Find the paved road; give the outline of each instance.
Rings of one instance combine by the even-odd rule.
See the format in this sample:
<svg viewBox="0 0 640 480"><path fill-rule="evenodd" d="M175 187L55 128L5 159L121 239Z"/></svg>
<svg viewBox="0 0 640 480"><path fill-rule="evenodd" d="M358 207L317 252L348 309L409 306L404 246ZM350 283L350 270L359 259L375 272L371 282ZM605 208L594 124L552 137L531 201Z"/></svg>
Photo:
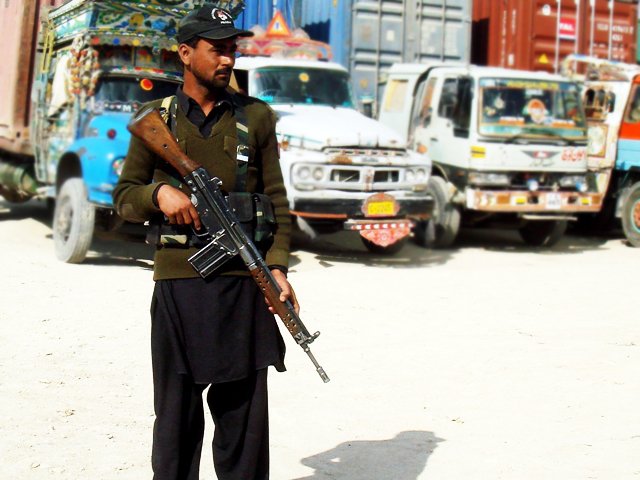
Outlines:
<svg viewBox="0 0 640 480"><path fill-rule="evenodd" d="M271 374L272 479L281 480L636 479L640 477L640 329L637 302L640 250L629 248L622 239L566 237L556 247L543 252L523 246L513 231L466 231L454 249L430 252L411 245L394 258L368 255L357 239L345 233L322 238L294 250L290 275L302 305L302 317L310 329L323 331L313 350L333 380L323 385L303 353L288 339L287 374ZM0 309L0 447L2 478L129 479L150 478L149 453L153 417L148 337L151 276L149 253L142 245L99 241L85 265L66 265L54 260L47 211L38 203L10 209L0 201L0 258L3 274ZM209 453L205 448L201 478L214 478Z"/></svg>

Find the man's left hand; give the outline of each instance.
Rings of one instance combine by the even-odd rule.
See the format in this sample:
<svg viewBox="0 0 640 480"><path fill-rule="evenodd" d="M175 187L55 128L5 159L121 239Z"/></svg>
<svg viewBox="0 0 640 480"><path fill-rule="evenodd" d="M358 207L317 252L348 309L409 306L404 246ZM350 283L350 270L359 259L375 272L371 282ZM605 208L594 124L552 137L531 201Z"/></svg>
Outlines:
<svg viewBox="0 0 640 480"><path fill-rule="evenodd" d="M287 279L286 275L282 271L277 269L272 269L271 273L277 282L281 290L280 298L279 298L281 302L285 302L288 299L292 304L296 313L299 313L300 308L294 291ZM266 302L269 307L269 311L273 314L277 313L271 304L265 299Z"/></svg>

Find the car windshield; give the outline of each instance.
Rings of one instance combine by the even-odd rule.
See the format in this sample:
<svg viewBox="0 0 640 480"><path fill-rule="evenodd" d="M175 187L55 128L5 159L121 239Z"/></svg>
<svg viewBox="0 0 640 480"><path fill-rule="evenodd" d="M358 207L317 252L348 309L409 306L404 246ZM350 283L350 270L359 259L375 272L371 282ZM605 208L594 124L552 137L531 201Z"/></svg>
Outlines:
<svg viewBox="0 0 640 480"><path fill-rule="evenodd" d="M586 138L586 121L577 86L570 82L496 78L480 78L479 133L483 135L507 137L521 136L526 137L546 137L574 139L579 138Z"/></svg>
<svg viewBox="0 0 640 480"><path fill-rule="evenodd" d="M338 70L297 67L268 67L259 69L253 73L253 81L251 94L270 104L282 104L327 105L354 108L351 92L348 73Z"/></svg>
<svg viewBox="0 0 640 480"><path fill-rule="evenodd" d="M135 109L144 103L176 94L178 83L172 81L164 80L152 79L144 77L111 77L107 76L101 78L96 88L94 96L94 100L96 107L102 110L128 111L132 108Z"/></svg>

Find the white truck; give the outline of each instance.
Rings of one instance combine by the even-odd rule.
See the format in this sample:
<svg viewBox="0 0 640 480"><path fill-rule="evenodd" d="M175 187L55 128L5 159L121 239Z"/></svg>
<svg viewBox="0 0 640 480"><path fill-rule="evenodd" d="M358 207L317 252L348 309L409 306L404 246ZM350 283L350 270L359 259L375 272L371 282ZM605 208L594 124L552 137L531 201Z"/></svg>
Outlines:
<svg viewBox="0 0 640 480"><path fill-rule="evenodd" d="M550 74L465 65L430 64L396 64L390 69L379 117L382 123L395 129L418 152L428 155L433 163L433 173L428 185L435 200L433 220L436 235L423 238L437 248L448 246L454 242L462 221L467 225L489 224L494 220L516 226L527 245L551 246L564 234L568 220L573 220L578 212L599 212L604 198L595 186L595 177L587 172L587 127L578 86L565 78Z"/></svg>
<svg viewBox="0 0 640 480"><path fill-rule="evenodd" d="M282 169L290 204L290 209L302 230L313 235L347 229L359 232L364 244L370 251L378 253L393 253L399 250L410 235L414 224L429 219L434 203L426 188L432 166L427 156L408 150L405 141L391 129L357 111L352 96L348 71L340 65L331 62L270 57L239 57L234 68L236 88L269 103L278 116L276 128L280 149Z"/></svg>

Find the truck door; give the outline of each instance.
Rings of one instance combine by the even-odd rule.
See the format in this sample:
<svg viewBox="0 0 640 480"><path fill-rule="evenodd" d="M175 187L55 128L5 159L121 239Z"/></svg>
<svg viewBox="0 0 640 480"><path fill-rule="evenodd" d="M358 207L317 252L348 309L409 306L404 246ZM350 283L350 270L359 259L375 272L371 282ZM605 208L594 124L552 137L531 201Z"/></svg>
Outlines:
<svg viewBox="0 0 640 480"><path fill-rule="evenodd" d="M444 77L436 111L432 122L433 126L429 140L429 146L428 151L433 162L441 165L444 171L449 174L454 170L461 168L468 168L470 123L473 92L473 82L471 77Z"/></svg>
<svg viewBox="0 0 640 480"><path fill-rule="evenodd" d="M414 100L410 122L408 143L410 148L421 153L426 153L430 144L430 136L429 129L432 128L431 122L433 114L433 106L432 106L437 80L438 78L428 77L420 81L416 88L415 100Z"/></svg>

